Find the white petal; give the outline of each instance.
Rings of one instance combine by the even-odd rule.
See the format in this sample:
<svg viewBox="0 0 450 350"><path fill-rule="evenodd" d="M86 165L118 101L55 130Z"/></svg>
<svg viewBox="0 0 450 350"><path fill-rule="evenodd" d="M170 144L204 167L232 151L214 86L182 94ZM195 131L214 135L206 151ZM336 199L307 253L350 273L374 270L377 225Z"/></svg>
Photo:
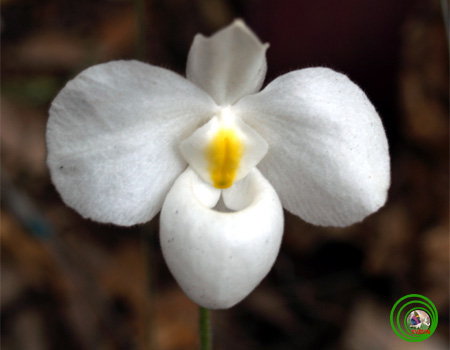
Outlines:
<svg viewBox="0 0 450 350"><path fill-rule="evenodd" d="M258 167L276 189L285 208L309 222L318 225L345 226L361 220L378 209L385 203L390 182L390 165L387 140L381 121L373 106L360 88L343 75L326 68L310 68L289 73L278 78L258 94L244 98L234 108L236 114L241 116L251 126L264 137L269 144L269 151Z"/></svg>
<svg viewBox="0 0 450 350"><path fill-rule="evenodd" d="M231 108L227 107L220 110L216 116L203 126L195 131L190 137L181 143L180 149L185 159L203 180L219 188L227 188L231 186L234 181L239 181L248 175L253 168L257 165L267 152L268 147L267 143L260 135L234 115Z"/></svg>
<svg viewBox="0 0 450 350"><path fill-rule="evenodd" d="M200 34L196 36L189 52L186 72L187 78L210 94L218 105L231 105L244 96L259 91L264 80L267 68L265 53L269 44L262 44L242 20L235 20L231 25L219 31L209 38L206 38Z"/></svg>
<svg viewBox="0 0 450 350"><path fill-rule="evenodd" d="M260 282L266 275L274 263L280 247L283 229L283 213L277 194L264 177L256 169L245 179L223 192L226 204L242 210L229 213L219 212L211 209L212 200L207 202L195 192L198 185L205 184L192 169L188 168L177 180L166 198L161 213L160 241L165 259L172 273L186 294L195 302L204 307L212 309L229 308L245 298ZM220 191L208 185L211 191ZM210 193L209 198L215 196Z"/></svg>
<svg viewBox="0 0 450 350"><path fill-rule="evenodd" d="M187 80L170 71L135 61L117 61L92 67L84 71L66 85L52 103L47 128L48 163L53 181L66 204L78 211L83 216L98 221L127 226L148 221L159 211L165 196L176 178L187 166L178 149L180 142L215 113L216 105L204 92Z"/></svg>

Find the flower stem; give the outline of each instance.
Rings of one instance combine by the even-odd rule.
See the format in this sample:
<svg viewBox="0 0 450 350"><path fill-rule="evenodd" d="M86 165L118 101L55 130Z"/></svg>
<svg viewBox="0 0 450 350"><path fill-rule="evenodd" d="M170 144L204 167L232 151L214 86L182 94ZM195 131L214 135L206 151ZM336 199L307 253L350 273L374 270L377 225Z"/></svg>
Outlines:
<svg viewBox="0 0 450 350"><path fill-rule="evenodd" d="M200 349L203 350L211 350L212 348L211 326L210 323L210 310L199 306L199 322L200 344Z"/></svg>
<svg viewBox="0 0 450 350"><path fill-rule="evenodd" d="M135 44L135 55L138 60L145 61L146 57L146 40L145 36L146 32L146 11L145 0L134 0L135 11L136 17L136 26L137 32Z"/></svg>

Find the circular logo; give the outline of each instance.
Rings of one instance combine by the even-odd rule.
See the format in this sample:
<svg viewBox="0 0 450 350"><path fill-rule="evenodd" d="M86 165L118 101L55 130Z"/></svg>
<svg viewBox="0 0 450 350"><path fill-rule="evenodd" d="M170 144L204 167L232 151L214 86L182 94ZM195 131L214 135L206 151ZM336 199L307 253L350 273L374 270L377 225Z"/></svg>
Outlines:
<svg viewBox="0 0 450 350"><path fill-rule="evenodd" d="M431 321L430 317L428 313L424 311L419 309L414 309L416 310L411 311L407 318L407 325L411 330L414 329L419 329L425 331L429 329L431 324Z"/></svg>
<svg viewBox="0 0 450 350"><path fill-rule="evenodd" d="M403 340L411 342L417 342L422 341L430 337L434 332L438 323L438 314L435 305L427 298L418 294L410 294L401 298L396 302L391 311L390 318L391 325L395 333Z"/></svg>

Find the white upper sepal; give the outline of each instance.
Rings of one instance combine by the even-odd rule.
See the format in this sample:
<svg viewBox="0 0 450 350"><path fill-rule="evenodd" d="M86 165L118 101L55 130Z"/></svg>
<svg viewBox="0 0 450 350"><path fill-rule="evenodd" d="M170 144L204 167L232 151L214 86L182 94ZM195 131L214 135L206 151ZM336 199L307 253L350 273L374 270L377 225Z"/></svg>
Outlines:
<svg viewBox="0 0 450 350"><path fill-rule="evenodd" d="M218 105L231 105L244 96L259 91L264 80L267 68L265 53L269 44L262 44L252 31L248 28L242 20L235 20L232 24L207 38L199 34L196 36L189 52L186 71L187 78L210 94Z"/></svg>
<svg viewBox="0 0 450 350"><path fill-rule="evenodd" d="M285 208L310 223L327 226L345 226L360 221L377 210L385 203L390 182L390 161L386 136L380 118L364 92L344 75L325 68L308 68L283 75L273 81L263 90L257 94L245 97L233 107L235 113L258 132L269 143L269 151L258 167L276 189Z"/></svg>
<svg viewBox="0 0 450 350"><path fill-rule="evenodd" d="M67 84L53 101L47 126L47 161L53 182L67 205L75 209L83 216L101 222L127 226L149 221L158 213L166 195L175 180L187 166L178 149L179 143L215 114L217 106L206 93L184 78L168 70L135 61L116 61L94 66L84 71Z"/></svg>
<svg viewBox="0 0 450 350"><path fill-rule="evenodd" d="M217 115L213 117L210 121L198 129L188 138L180 144L180 149L183 156L188 163L200 176L205 181L212 184L210 166L207 151L220 129L232 129L238 138L242 148L242 155L234 181L239 181L249 174L252 169L257 165L266 154L268 149L268 144L257 132L235 116L231 107L225 107L220 109Z"/></svg>
<svg viewBox="0 0 450 350"><path fill-rule="evenodd" d="M163 254L170 270L185 293L197 304L210 309L222 309L231 307L247 296L269 272L279 251L283 229L283 212L277 194L260 172L255 169L243 180L234 184L231 188L222 191L225 203L239 211L224 213L211 208L220 191L204 183L192 169L188 168L177 180L168 195L163 205L160 220L160 238ZM206 193L204 186L209 186L210 194ZM198 186L203 186L203 191L197 191Z"/></svg>

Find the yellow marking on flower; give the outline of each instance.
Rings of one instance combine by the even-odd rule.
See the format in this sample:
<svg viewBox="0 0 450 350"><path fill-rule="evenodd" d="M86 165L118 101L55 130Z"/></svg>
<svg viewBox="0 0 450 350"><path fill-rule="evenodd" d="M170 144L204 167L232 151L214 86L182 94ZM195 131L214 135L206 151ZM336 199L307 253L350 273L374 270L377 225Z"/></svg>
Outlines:
<svg viewBox="0 0 450 350"><path fill-rule="evenodd" d="M206 156L208 163L208 168L212 182L214 187L221 189L229 188L233 184L237 171L239 167L243 152L243 145L237 133L231 128L227 128L221 127L212 140L207 149Z"/></svg>

